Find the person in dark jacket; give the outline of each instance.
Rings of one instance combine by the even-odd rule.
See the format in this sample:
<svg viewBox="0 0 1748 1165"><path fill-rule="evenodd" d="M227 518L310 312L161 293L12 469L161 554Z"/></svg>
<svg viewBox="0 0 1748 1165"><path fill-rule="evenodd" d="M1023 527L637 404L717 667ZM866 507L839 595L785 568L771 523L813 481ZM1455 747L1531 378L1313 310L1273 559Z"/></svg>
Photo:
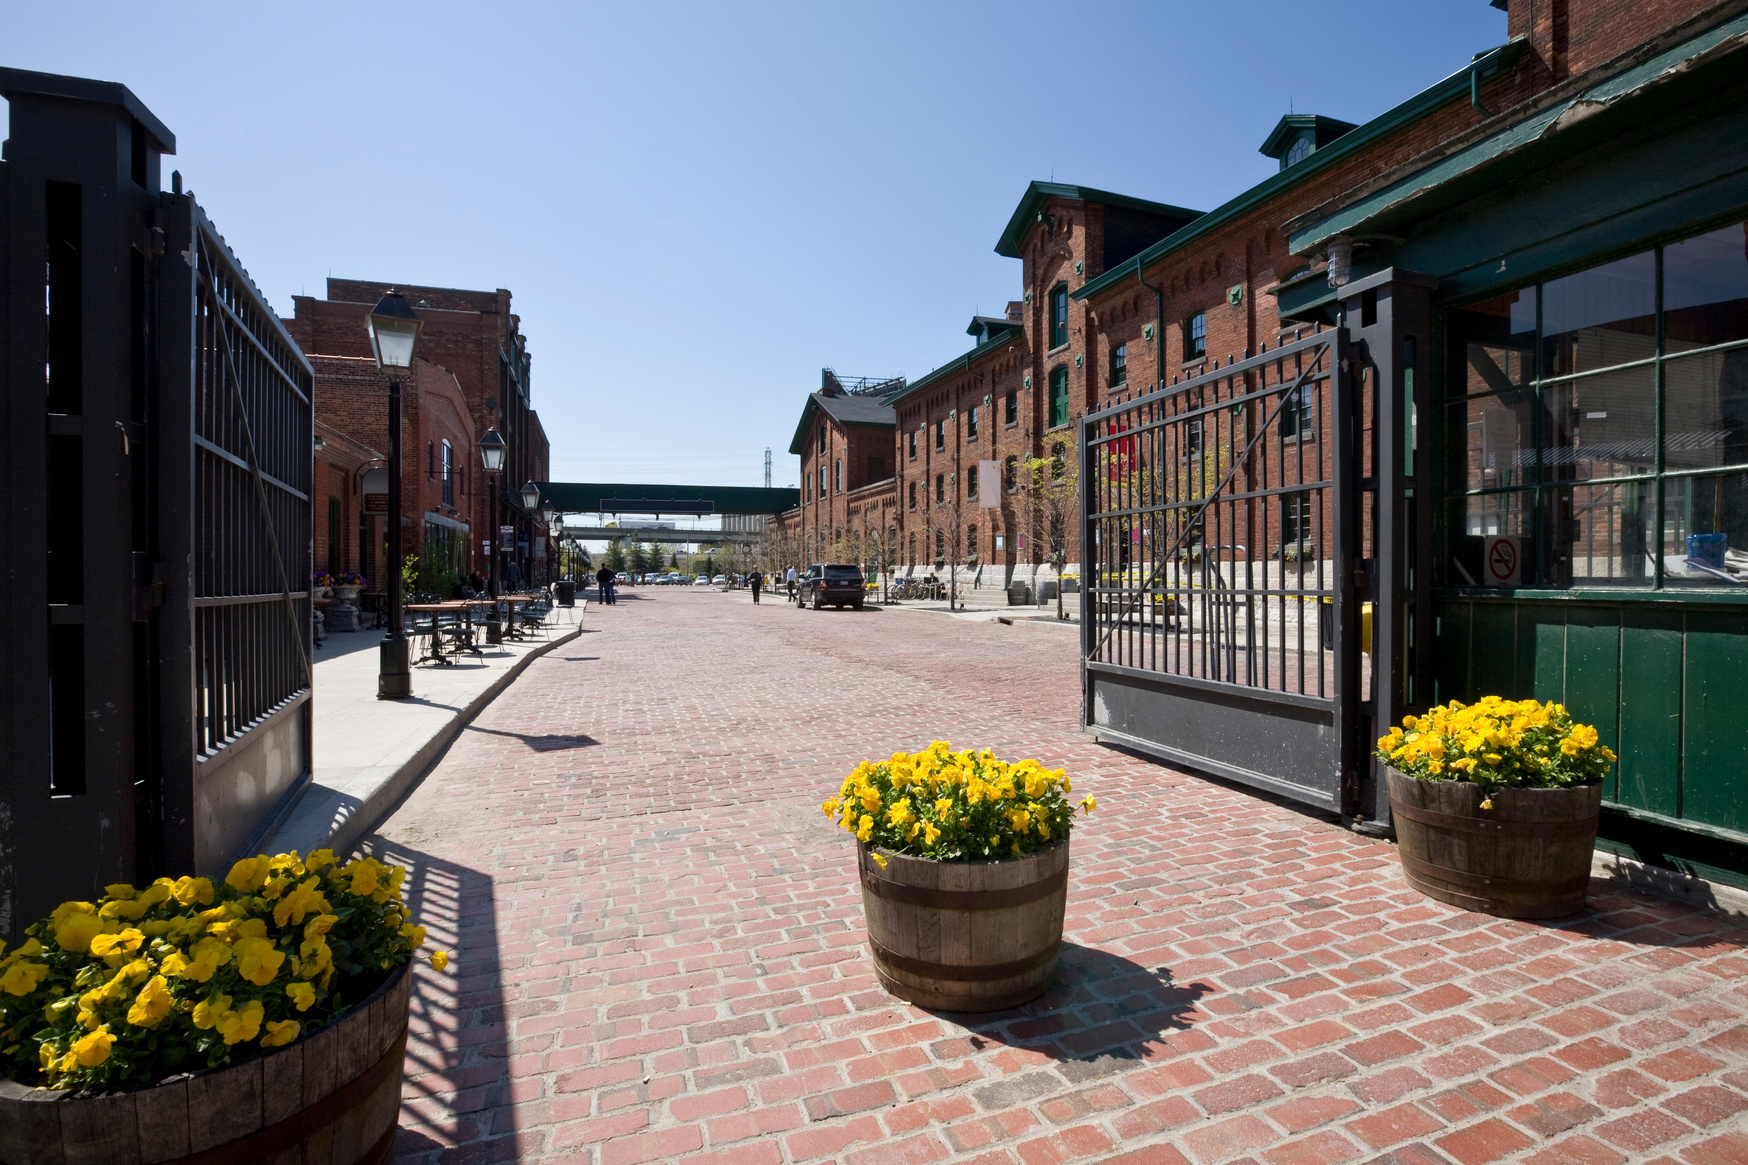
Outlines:
<svg viewBox="0 0 1748 1165"><path fill-rule="evenodd" d="M596 573L601 603L611 605L616 603L614 592L615 573L604 565Z"/></svg>
<svg viewBox="0 0 1748 1165"><path fill-rule="evenodd" d="M760 602L760 596L763 583L763 578L761 572L755 571L748 576L750 585L752 592L753 601L757 606Z"/></svg>

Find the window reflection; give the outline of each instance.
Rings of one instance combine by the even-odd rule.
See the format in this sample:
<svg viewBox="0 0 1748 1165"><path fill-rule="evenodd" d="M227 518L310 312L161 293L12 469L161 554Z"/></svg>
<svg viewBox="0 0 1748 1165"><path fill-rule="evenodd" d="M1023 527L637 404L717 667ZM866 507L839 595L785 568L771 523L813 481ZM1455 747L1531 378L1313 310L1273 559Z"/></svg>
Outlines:
<svg viewBox="0 0 1748 1165"><path fill-rule="evenodd" d="M1542 327L1544 362L1542 376L1560 376L1651 358L1655 353L1655 255L1651 251L1545 283L1542 290Z"/></svg>
<svg viewBox="0 0 1748 1165"><path fill-rule="evenodd" d="M1730 585L1748 577L1748 472L1674 478L1665 483L1664 561L1665 579L1669 585Z"/></svg>
<svg viewBox="0 0 1748 1165"><path fill-rule="evenodd" d="M1460 379L1453 378L1452 392L1471 393L1501 392L1530 383L1533 379L1536 328L1535 289L1529 288L1492 299L1452 313L1452 327L1466 338L1464 353L1465 366Z"/></svg>
<svg viewBox="0 0 1748 1165"><path fill-rule="evenodd" d="M1655 469L1656 439L1655 369L1647 365L1546 385L1542 392L1548 411L1545 463L1549 480L1582 480L1650 473Z"/></svg>
<svg viewBox="0 0 1748 1165"><path fill-rule="evenodd" d="M1689 349L1748 338L1748 224L1737 224L1664 248L1665 354L1675 354Z"/></svg>
<svg viewBox="0 0 1748 1165"><path fill-rule="evenodd" d="M1449 312L1449 440L1447 471L1451 500L1447 581L1458 584L1531 586L1654 585L1660 570L1666 586L1748 586L1748 223L1734 225ZM1478 574L1485 548L1501 538L1522 540L1514 557L1523 567L1510 583Z"/></svg>

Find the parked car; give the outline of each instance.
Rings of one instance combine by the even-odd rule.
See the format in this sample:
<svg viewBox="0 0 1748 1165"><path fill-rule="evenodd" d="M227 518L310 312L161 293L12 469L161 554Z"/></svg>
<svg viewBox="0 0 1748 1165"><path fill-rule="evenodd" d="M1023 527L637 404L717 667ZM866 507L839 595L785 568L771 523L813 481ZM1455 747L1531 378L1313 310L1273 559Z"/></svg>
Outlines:
<svg viewBox="0 0 1748 1165"><path fill-rule="evenodd" d="M631 585L631 576L626 572L619 572L616 576L615 581L620 584L627 585Z"/></svg>
<svg viewBox="0 0 1748 1165"><path fill-rule="evenodd" d="M726 575L718 574L711 580L713 585L725 585L727 582Z"/></svg>
<svg viewBox="0 0 1748 1165"><path fill-rule="evenodd" d="M840 608L850 606L858 610L863 609L866 595L866 585L859 567L851 564L829 563L817 563L809 566L807 571L798 581L798 602L803 606L811 605L817 611L828 604Z"/></svg>
<svg viewBox="0 0 1748 1165"><path fill-rule="evenodd" d="M697 576L692 585L697 586L706 586L710 585L710 578L706 575Z"/></svg>

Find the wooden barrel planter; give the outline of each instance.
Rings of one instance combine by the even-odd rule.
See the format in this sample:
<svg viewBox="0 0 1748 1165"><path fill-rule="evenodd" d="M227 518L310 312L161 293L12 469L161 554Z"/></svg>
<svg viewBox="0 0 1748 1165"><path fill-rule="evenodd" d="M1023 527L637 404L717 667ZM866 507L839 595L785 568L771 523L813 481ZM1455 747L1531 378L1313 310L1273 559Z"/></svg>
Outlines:
<svg viewBox="0 0 1748 1165"><path fill-rule="evenodd" d="M1389 794L1404 875L1409 885L1432 898L1466 909L1509 918L1557 918L1578 914L1585 906L1601 803L1601 783L1554 789L1505 789L1492 793L1492 808L1482 811L1483 787L1463 781L1421 781L1386 768Z"/></svg>
<svg viewBox="0 0 1748 1165"><path fill-rule="evenodd" d="M235 1064L118 1092L82 1095L0 1081L0 1165L383 1165L392 1159L399 1113L408 1017L409 966L404 964L365 1000L338 1019L285 1046Z"/></svg>
<svg viewBox="0 0 1748 1165"><path fill-rule="evenodd" d="M920 1006L942 1011L987 1012L1016 1006L1042 994L1055 979L1064 917L1070 845L1066 838L1027 857L996 861L945 862L880 851L888 865L883 869L873 861L869 845L858 843L858 859L870 948L879 981L889 993Z"/></svg>

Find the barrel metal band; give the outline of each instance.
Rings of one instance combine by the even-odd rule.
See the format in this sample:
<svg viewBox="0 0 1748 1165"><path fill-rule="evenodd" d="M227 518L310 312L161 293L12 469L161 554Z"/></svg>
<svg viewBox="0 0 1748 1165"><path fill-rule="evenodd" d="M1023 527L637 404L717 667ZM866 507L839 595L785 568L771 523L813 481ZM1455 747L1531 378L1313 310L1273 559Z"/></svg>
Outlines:
<svg viewBox="0 0 1748 1165"><path fill-rule="evenodd" d="M252 1165L306 1139L332 1125L354 1110L384 1082L404 1069L407 1033L405 1028L381 1058L358 1076L324 1098L287 1118L260 1130L195 1154L175 1159L167 1165ZM370 1160L370 1150L362 1160Z"/></svg>
<svg viewBox="0 0 1748 1165"><path fill-rule="evenodd" d="M1582 836L1594 831L1595 818L1541 822L1524 822L1479 818L1440 812L1406 804L1392 799L1390 803L1393 814L1418 823L1461 831L1516 837Z"/></svg>
<svg viewBox="0 0 1748 1165"><path fill-rule="evenodd" d="M890 968L921 977L959 982L991 982L1026 974L1054 961L1058 955L1060 940L1053 941L1035 955L1005 963L974 966L945 964L916 959L894 953L871 937L870 946L878 962L883 962Z"/></svg>
<svg viewBox="0 0 1748 1165"><path fill-rule="evenodd" d="M1066 867L1054 875L1041 881L1010 889L988 890L949 890L906 885L881 878L867 868L862 869L861 884L870 893L886 901L935 909L971 912L1001 909L1027 904L1066 890L1068 871Z"/></svg>
<svg viewBox="0 0 1748 1165"><path fill-rule="evenodd" d="M1428 862L1402 851L1399 856L1405 867L1420 875L1456 884L1496 890L1543 893L1553 895L1578 892L1587 889L1589 884L1589 874L1556 882L1496 877L1452 869Z"/></svg>

